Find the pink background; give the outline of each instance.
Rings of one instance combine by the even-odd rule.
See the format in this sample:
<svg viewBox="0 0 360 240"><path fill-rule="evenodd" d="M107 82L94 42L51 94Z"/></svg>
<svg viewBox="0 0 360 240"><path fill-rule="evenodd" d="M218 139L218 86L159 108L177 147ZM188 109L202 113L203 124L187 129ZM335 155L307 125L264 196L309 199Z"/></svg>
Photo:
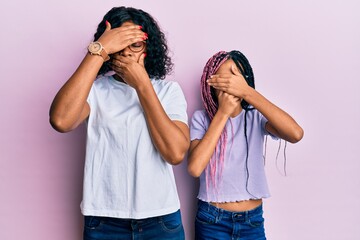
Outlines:
<svg viewBox="0 0 360 240"><path fill-rule="evenodd" d="M359 82L360 56L359 0L249 1L211 1L207 0L155 1L119 1L101 0L54 1L44 0L22 1L15 0L0 2L1 33L0 128L0 240L34 239L39 240L76 240L81 238L83 222L79 207L81 199L85 135L84 126L69 134L61 134L54 131L48 123L48 109L54 95L76 68L86 52L86 48L102 16L113 6L126 5L144 9L156 18L167 35L176 69L169 79L179 81L187 98L189 116L201 106L199 94L199 79L205 62L211 55L219 50L239 49L248 57L254 69L258 91L291 114L305 130L304 140L295 145L289 144L287 148L287 178L282 175L282 157L275 161L278 142L269 142L266 166L272 197L266 200L264 205L268 240L301 240L306 239L349 240L360 239L360 229L358 225L360 190L360 147L359 140L360 106ZM186 173L186 159L175 171L182 206L183 220L188 239L192 239L197 187L198 182Z"/></svg>

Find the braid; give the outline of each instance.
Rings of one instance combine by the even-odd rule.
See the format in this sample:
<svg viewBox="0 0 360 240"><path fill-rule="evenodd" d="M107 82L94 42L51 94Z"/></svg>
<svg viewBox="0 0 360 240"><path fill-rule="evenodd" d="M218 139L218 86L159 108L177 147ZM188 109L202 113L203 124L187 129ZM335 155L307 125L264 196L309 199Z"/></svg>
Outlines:
<svg viewBox="0 0 360 240"><path fill-rule="evenodd" d="M252 68L247 58L239 51L234 50L229 53L230 57L235 63L237 67L240 71L247 83L250 87L255 88L254 76ZM248 165L249 151L249 145L247 133L247 115L248 111L251 111L255 109L248 104L245 100L242 100L241 103L242 108L245 110L244 119L244 134L246 146L246 157L245 161L246 173L246 189L249 194L255 197L255 196L251 194L248 190L248 185L250 176L249 171Z"/></svg>
<svg viewBox="0 0 360 240"><path fill-rule="evenodd" d="M210 76L216 73L219 68L229 57L228 53L224 51L220 51L210 58L206 64L204 68L203 73L201 79L201 96L203 103L204 108L211 122L215 115L217 111L218 107L218 103L217 98L215 94L215 90L207 84L206 80L210 79ZM215 184L221 180L222 171L224 162L224 157L226 148L227 136L226 128L224 128L220 136L218 144L215 149L215 151L210 160L209 167L205 169L206 179L206 187L209 188L209 177L216 190L217 188L217 184ZM217 156L219 156L218 162L217 160ZM216 163L219 162L219 164Z"/></svg>

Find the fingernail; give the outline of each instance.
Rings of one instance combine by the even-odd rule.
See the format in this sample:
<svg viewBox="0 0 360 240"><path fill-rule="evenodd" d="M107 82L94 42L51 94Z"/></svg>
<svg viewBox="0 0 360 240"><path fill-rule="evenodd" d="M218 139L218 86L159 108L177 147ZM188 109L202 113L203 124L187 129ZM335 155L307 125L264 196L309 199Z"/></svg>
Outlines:
<svg viewBox="0 0 360 240"><path fill-rule="evenodd" d="M105 24L106 22L106 26L107 25L110 23L106 20Z"/></svg>
<svg viewBox="0 0 360 240"><path fill-rule="evenodd" d="M147 55L147 53L144 53L144 59Z"/></svg>
<svg viewBox="0 0 360 240"><path fill-rule="evenodd" d="M140 31L143 27L141 26L139 26Z"/></svg>

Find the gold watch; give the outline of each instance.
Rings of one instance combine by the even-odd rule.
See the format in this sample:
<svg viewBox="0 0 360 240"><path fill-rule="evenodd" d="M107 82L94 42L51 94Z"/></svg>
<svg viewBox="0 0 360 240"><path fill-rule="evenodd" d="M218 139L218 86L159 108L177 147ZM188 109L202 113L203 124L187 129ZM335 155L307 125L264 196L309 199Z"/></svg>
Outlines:
<svg viewBox="0 0 360 240"><path fill-rule="evenodd" d="M110 58L108 54L100 42L96 41L95 42L91 42L88 47L88 50L91 55L98 55L102 57L104 61L105 62L109 60Z"/></svg>

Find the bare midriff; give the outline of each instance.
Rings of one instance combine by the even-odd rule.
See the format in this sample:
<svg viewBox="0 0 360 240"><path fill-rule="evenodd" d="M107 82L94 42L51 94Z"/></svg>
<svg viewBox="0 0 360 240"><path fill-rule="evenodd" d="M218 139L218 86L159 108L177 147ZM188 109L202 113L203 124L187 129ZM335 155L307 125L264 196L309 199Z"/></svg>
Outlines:
<svg viewBox="0 0 360 240"><path fill-rule="evenodd" d="M237 212L248 211L254 209L262 204L262 199L254 199L250 200L234 202L229 202L223 203L211 202L210 204L218 208L233 212Z"/></svg>

